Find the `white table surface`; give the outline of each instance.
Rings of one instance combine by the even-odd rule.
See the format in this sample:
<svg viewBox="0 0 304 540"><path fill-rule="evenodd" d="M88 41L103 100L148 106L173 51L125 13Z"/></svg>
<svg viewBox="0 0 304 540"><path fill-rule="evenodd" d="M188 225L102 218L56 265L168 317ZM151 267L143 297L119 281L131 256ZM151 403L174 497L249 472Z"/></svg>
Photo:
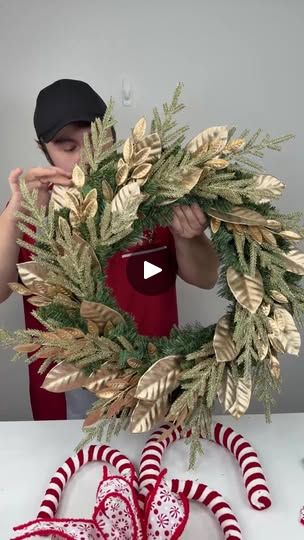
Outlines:
<svg viewBox="0 0 304 540"><path fill-rule="evenodd" d="M272 423L267 425L262 415L249 415L236 422L229 416L217 416L217 420L241 433L254 446L260 457L272 496L272 508L262 512L255 511L249 506L238 465L228 451L209 442L204 441L205 455L199 458L195 471L187 471L187 448L182 441L175 443L166 451L162 465L168 468L168 476L185 479L189 478L206 483L221 493L231 505L239 521L244 540L268 540L273 539L304 540L304 527L299 522L299 512L304 503L304 414L273 414ZM46 487L53 473L73 451L81 438L81 420L33 422L0 422L0 540L8 540L12 534L12 526L35 518ZM89 517L94 504L95 493L101 474L101 463L91 463L78 472L70 481L64 493L58 517ZM221 540L223 536L213 516L199 503L191 503L190 519L183 535L183 539ZM141 450L148 435L132 435L124 432L112 439L111 445L125 453L138 466Z"/></svg>

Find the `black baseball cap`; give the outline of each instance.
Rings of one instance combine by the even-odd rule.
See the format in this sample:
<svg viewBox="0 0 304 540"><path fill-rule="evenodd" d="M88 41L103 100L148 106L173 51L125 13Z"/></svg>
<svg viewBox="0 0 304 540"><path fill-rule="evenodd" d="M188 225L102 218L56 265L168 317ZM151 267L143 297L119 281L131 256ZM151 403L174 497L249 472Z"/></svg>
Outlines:
<svg viewBox="0 0 304 540"><path fill-rule="evenodd" d="M97 117L103 118L107 108L106 104L103 100L93 89L90 85L82 81L70 79L60 79L40 91L37 98L34 116L34 125L38 139L46 143L50 142L61 129L72 122L93 122Z"/></svg>

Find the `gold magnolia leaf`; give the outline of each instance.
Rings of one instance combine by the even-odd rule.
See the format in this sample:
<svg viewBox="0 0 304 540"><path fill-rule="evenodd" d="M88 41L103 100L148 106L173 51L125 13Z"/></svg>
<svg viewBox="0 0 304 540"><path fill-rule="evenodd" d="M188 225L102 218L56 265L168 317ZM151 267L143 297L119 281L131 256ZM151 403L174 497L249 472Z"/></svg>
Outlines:
<svg viewBox="0 0 304 540"><path fill-rule="evenodd" d="M64 351L58 347L53 347L43 346L39 351L39 358L47 358L52 359L61 357L61 353Z"/></svg>
<svg viewBox="0 0 304 540"><path fill-rule="evenodd" d="M75 188L73 188L66 191L66 204L65 206L76 212L78 212L81 204L83 200L82 194L80 194L78 190Z"/></svg>
<svg viewBox="0 0 304 540"><path fill-rule="evenodd" d="M113 323L109 320L105 325L104 330L104 336L108 336L111 331L114 327Z"/></svg>
<svg viewBox="0 0 304 540"><path fill-rule="evenodd" d="M49 336L53 334L54 335L58 338L65 340L70 340L75 337L74 336L70 331L70 329L64 328L59 328L53 333L48 333ZM45 337L47 337L46 335Z"/></svg>
<svg viewBox="0 0 304 540"><path fill-rule="evenodd" d="M157 401L146 401L140 400L135 407L132 414L130 422L129 427L130 432L135 433L141 433L149 431L153 427L163 420L167 412L168 408L168 399L167 395L165 395L160 397Z"/></svg>
<svg viewBox="0 0 304 540"><path fill-rule="evenodd" d="M62 361L51 369L46 376L42 385L42 388L56 393L60 392L64 392L75 389L80 388L85 384L88 378L82 371L69 363Z"/></svg>
<svg viewBox="0 0 304 540"><path fill-rule="evenodd" d="M213 340L213 344L217 361L220 362L226 362L234 360L236 358L237 352L235 344L232 338L232 334L230 326L230 321L228 316L222 316L219 320L216 326Z"/></svg>
<svg viewBox="0 0 304 540"><path fill-rule="evenodd" d="M282 228L282 226L280 222L276 220L268 219L266 221L266 225L267 227L275 232L280 232Z"/></svg>
<svg viewBox="0 0 304 540"><path fill-rule="evenodd" d="M146 179L152 167L152 164L148 163L146 163L136 166L132 173L132 178L141 180ZM143 184L143 181L141 181L140 184Z"/></svg>
<svg viewBox="0 0 304 540"><path fill-rule="evenodd" d="M92 188L87 194L84 199L84 205L86 206L89 202L96 201L97 201L97 190L96 188Z"/></svg>
<svg viewBox="0 0 304 540"><path fill-rule="evenodd" d="M106 383L116 378L121 372L117 369L112 370L105 368L107 367L103 367L96 372L96 373L89 376L86 381L84 387L94 393L99 392Z"/></svg>
<svg viewBox="0 0 304 540"><path fill-rule="evenodd" d="M281 252L280 256L284 261L286 265L286 270L294 273L300 275L304 275L304 253L296 249L293 249L287 253L285 253Z"/></svg>
<svg viewBox="0 0 304 540"><path fill-rule="evenodd" d="M208 152L210 152L214 155L219 155L223 150L223 141L220 137L216 137L212 140L211 140L209 145ZM207 163L206 164L207 166Z"/></svg>
<svg viewBox="0 0 304 540"><path fill-rule="evenodd" d="M125 322L121 314L115 310L103 304L84 300L80 306L80 315L87 320L97 323L100 332L102 333L107 322L110 321L115 325Z"/></svg>
<svg viewBox="0 0 304 540"><path fill-rule="evenodd" d="M110 405L107 411L107 418L111 418L118 415L125 406L126 408L125 400L126 399L122 398L115 401L115 402Z"/></svg>
<svg viewBox="0 0 304 540"><path fill-rule="evenodd" d="M248 229L249 234L253 240L254 240L258 243L261 244L263 240L263 238L261 230L256 226L249 226Z"/></svg>
<svg viewBox="0 0 304 540"><path fill-rule="evenodd" d="M197 167L191 167L191 169L186 169L182 171L181 178L182 185L184 189L183 190L183 194L184 194L191 191L199 181L201 175L201 171L202 170Z"/></svg>
<svg viewBox="0 0 304 540"><path fill-rule="evenodd" d="M226 145L226 146L223 153L225 154L228 153L236 153L241 151L244 147L246 143L247 142L243 139L235 139L231 141Z"/></svg>
<svg viewBox="0 0 304 540"><path fill-rule="evenodd" d="M279 352L291 354L296 356L299 354L301 343L301 337L298 331L292 316L285 308L279 307L274 308L273 320L269 319L272 331L269 335L269 339L275 349Z"/></svg>
<svg viewBox="0 0 304 540"><path fill-rule="evenodd" d="M154 401L164 394L168 394L174 390L178 385L178 376L180 372L180 366L179 364L180 356L175 355L171 355L158 360L143 374L138 383L136 390L135 397L140 399Z"/></svg>
<svg viewBox="0 0 304 540"><path fill-rule="evenodd" d="M131 375L127 375L129 376L126 376L118 378L114 378L113 380L109 380L106 384L107 387L112 389L123 390L127 388L130 384Z"/></svg>
<svg viewBox="0 0 304 540"><path fill-rule="evenodd" d="M147 346L147 350L149 355L152 356L157 353L157 348L155 344L151 342L149 342Z"/></svg>
<svg viewBox="0 0 304 540"><path fill-rule="evenodd" d="M10 282L9 281L8 285L10 289L18 294L25 296L29 296L33 293L31 291L24 286L18 283Z"/></svg>
<svg viewBox="0 0 304 540"><path fill-rule="evenodd" d="M229 212L221 212L213 208L208 209L207 213L211 216L218 219L223 222L237 224L252 226L268 226L268 222L262 215L255 211L247 208L241 207L235 207Z"/></svg>
<svg viewBox="0 0 304 540"><path fill-rule="evenodd" d="M288 230L284 230L280 232L280 236L282 236L282 237L292 241L298 241L302 239L302 236L298 233L294 231Z"/></svg>
<svg viewBox="0 0 304 540"><path fill-rule="evenodd" d="M31 288L36 281L40 281L45 282L47 278L47 272L39 263L32 261L17 264L18 272L21 279L23 283L26 287Z"/></svg>
<svg viewBox="0 0 304 540"><path fill-rule="evenodd" d="M123 184L124 184L127 179L129 171L129 167L127 163L123 163L117 170L116 177L116 184L119 186Z"/></svg>
<svg viewBox="0 0 304 540"><path fill-rule="evenodd" d="M276 199L280 197L285 187L285 186L281 181L274 177L269 175L259 175L252 178L254 185L255 191L265 192L265 191L270 193L270 195L262 198L258 201L261 203L265 203L271 201L271 199Z"/></svg>
<svg viewBox="0 0 304 540"><path fill-rule="evenodd" d="M255 313L261 304L264 296L264 290L263 281L260 273L257 271L254 277L249 275L243 274L237 271L233 267L229 267L227 271L227 281L230 289L237 302L251 313Z"/></svg>
<svg viewBox="0 0 304 540"><path fill-rule="evenodd" d="M133 389L131 389L131 390L127 392L124 398L124 407L129 408L130 408L133 410L137 402L136 398L135 400L133 393L134 395Z"/></svg>
<svg viewBox="0 0 304 540"><path fill-rule="evenodd" d="M199 135L189 142L186 148L186 150L196 157L200 156L204 156L208 151L209 144L207 140L203 141L200 133Z"/></svg>
<svg viewBox="0 0 304 540"><path fill-rule="evenodd" d="M88 255L91 256L94 252L90 244L83 239L79 234L74 231L73 230L72 239L73 244L79 251L79 255L81 254L83 250L86 250Z"/></svg>
<svg viewBox="0 0 304 540"><path fill-rule="evenodd" d="M263 238L263 242L265 242L273 246L276 246L277 244L276 239L273 233L267 229L263 228L260 229Z"/></svg>
<svg viewBox="0 0 304 540"><path fill-rule="evenodd" d="M123 155L124 161L128 164L129 164L132 158L133 153L134 149L132 140L130 139L132 138L128 138L125 142L123 148Z"/></svg>
<svg viewBox="0 0 304 540"><path fill-rule="evenodd" d="M252 390L252 385L251 380L247 380L244 378L239 378L235 390L235 400L232 406L228 410L232 416L238 419L246 412L249 406L251 398Z"/></svg>
<svg viewBox="0 0 304 540"><path fill-rule="evenodd" d="M280 352L284 352L284 350L283 346L281 342L282 335L284 331L285 325L285 317L282 315L284 314L276 309L275 309L273 314L273 318L269 317L267 321L269 329L269 338L271 339L274 337L279 339L280 340L280 344L279 348Z"/></svg>
<svg viewBox="0 0 304 540"><path fill-rule="evenodd" d="M138 120L138 121L135 125L132 131L133 138L137 141L142 139L144 137L146 130L147 125L146 123L146 119L143 117Z"/></svg>
<svg viewBox="0 0 304 540"><path fill-rule="evenodd" d="M222 383L220 388L218 392L218 396L219 402L223 405L225 412L234 404L236 395L236 390L235 385L230 369L227 369Z"/></svg>
<svg viewBox="0 0 304 540"><path fill-rule="evenodd" d="M80 247L79 252L79 256L81 256L84 250L86 250L87 256L91 259L92 269L92 270L100 273L101 271L101 267L97 257L91 245L87 242L79 235L75 232L73 232L72 239L73 242Z"/></svg>
<svg viewBox="0 0 304 540"><path fill-rule="evenodd" d="M271 290L270 293L270 295L276 302L281 303L287 303L289 302L286 296L279 292L280 291L275 290Z"/></svg>
<svg viewBox="0 0 304 540"><path fill-rule="evenodd" d="M79 193L76 187L67 187L54 184L53 188L52 189L50 200L54 205L54 209L57 211L63 208L69 207L68 204L69 204L68 200L67 195L70 194L74 195Z"/></svg>
<svg viewBox="0 0 304 540"><path fill-rule="evenodd" d="M132 164L135 166L137 166L141 164L146 162L148 160L151 151L149 147L148 147L140 150L133 155Z"/></svg>
<svg viewBox="0 0 304 540"><path fill-rule="evenodd" d="M86 221L94 218L97 212L98 206L97 200L91 200L85 207L83 211L82 220L82 221Z"/></svg>
<svg viewBox="0 0 304 540"><path fill-rule="evenodd" d="M210 221L210 227L213 234L216 234L220 228L221 224L221 221L219 219L215 218L212 217Z"/></svg>
<svg viewBox="0 0 304 540"><path fill-rule="evenodd" d="M254 342L254 345L257 352L259 356L259 358L262 362L265 359L268 353L269 349L269 343L268 339L267 342L262 340L263 339L259 336L258 335Z"/></svg>
<svg viewBox="0 0 304 540"><path fill-rule="evenodd" d="M105 201L109 203L112 201L114 194L113 190L111 186L107 180L103 180L102 183L102 193Z"/></svg>
<svg viewBox="0 0 304 540"><path fill-rule="evenodd" d="M60 233L63 238L69 236L71 232L71 229L69 224L66 219L65 219L61 216L59 216L58 222L58 226Z"/></svg>
<svg viewBox="0 0 304 540"><path fill-rule="evenodd" d="M85 175L81 168L76 164L72 172L72 181L75 186L80 190L84 186L85 182Z"/></svg>
<svg viewBox="0 0 304 540"><path fill-rule="evenodd" d="M276 352L284 353L285 351L285 341L284 337L280 331L274 320L270 319L269 320L268 322L271 330L268 336L271 344L273 348Z"/></svg>
<svg viewBox="0 0 304 540"><path fill-rule="evenodd" d="M127 363L131 368L136 369L142 366L142 362L136 358L129 358L127 361Z"/></svg>
<svg viewBox="0 0 304 540"><path fill-rule="evenodd" d="M208 166L216 170L221 170L228 167L229 163L229 161L222 159L215 158L210 160L209 159L206 163L206 166Z"/></svg>
<svg viewBox="0 0 304 540"><path fill-rule="evenodd" d="M119 394L120 393L119 390L115 389L106 388L102 388L99 390L95 392L96 396L101 399L110 400L115 399Z"/></svg>
<svg viewBox="0 0 304 540"><path fill-rule="evenodd" d="M81 217L79 212L74 212L76 211L71 210L69 216L70 223L73 229L78 229L81 223Z"/></svg>
<svg viewBox="0 0 304 540"><path fill-rule="evenodd" d="M228 134L228 130L226 126L215 126L205 130L199 134L187 144L186 149L189 152L194 155L201 155L205 154L212 145L216 152L216 153L220 153L225 147L227 142Z"/></svg>
<svg viewBox="0 0 304 540"><path fill-rule="evenodd" d="M48 298L49 296L53 296L56 292L56 287L47 284L43 282L37 281L33 283L32 288L32 292L36 293L39 296L44 296Z"/></svg>
<svg viewBox="0 0 304 540"><path fill-rule="evenodd" d="M231 224L227 223L226 226L228 230L233 230L236 234L245 236L244 235L246 230L246 227L242 225L236 224ZM249 227L248 228L249 230Z"/></svg>
<svg viewBox="0 0 304 540"><path fill-rule="evenodd" d="M136 143L136 150L138 151L143 149L144 148L149 148L150 150L149 156L147 160L148 161L150 162L157 158L159 158L161 154L161 141L159 136L158 133L152 133L152 134L145 137L141 140Z"/></svg>
<svg viewBox="0 0 304 540"><path fill-rule="evenodd" d="M280 363L278 359L275 355L276 354L271 354L269 361L270 371L275 380L279 380L280 378Z"/></svg>
<svg viewBox="0 0 304 540"><path fill-rule="evenodd" d="M36 307L43 307L51 304L52 302L50 299L39 296L32 296L28 298L28 302L32 305Z"/></svg>
<svg viewBox="0 0 304 540"><path fill-rule="evenodd" d="M121 188L118 192L113 199L111 203L111 209L112 213L114 212L123 213L131 202L137 201L139 206L143 199L143 196L140 191L140 185L136 182L130 182Z"/></svg>
<svg viewBox="0 0 304 540"><path fill-rule="evenodd" d="M26 343L24 344L20 344L13 347L13 348L16 352L23 353L30 353L35 352L40 348L40 344L34 343Z"/></svg>
<svg viewBox="0 0 304 540"><path fill-rule="evenodd" d="M98 324L92 321L87 321L87 325L88 333L94 336L99 336L99 328Z"/></svg>

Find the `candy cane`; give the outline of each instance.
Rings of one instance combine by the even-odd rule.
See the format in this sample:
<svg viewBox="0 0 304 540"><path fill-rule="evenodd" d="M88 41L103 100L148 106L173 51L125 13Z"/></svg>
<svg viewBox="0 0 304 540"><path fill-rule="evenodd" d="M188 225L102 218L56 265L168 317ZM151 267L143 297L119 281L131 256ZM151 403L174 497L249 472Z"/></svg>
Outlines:
<svg viewBox="0 0 304 540"><path fill-rule="evenodd" d="M247 492L248 499L252 507L258 510L265 510L271 506L271 501L270 494L262 468L257 454L251 445L241 435L236 433L229 427L224 427L221 423L216 423L213 427L213 441L229 450L234 456L238 462L241 469L245 487Z"/></svg>
<svg viewBox="0 0 304 540"><path fill-rule="evenodd" d="M258 510L266 510L271 504L270 494L262 468L256 453L250 444L240 435L235 432L229 427L225 428L222 424L216 423L212 428L212 439L218 444L229 450L237 460L241 468L244 483L247 493L248 499L252 507ZM174 429L167 438L162 441L157 440L171 426L165 425L152 434L146 445L142 456L142 460L149 455L148 461L145 460L140 469L140 479L141 493L146 493L145 487L150 485L150 481L155 482L155 474L153 470L156 466L160 464L160 458L165 448L174 441L183 438L188 438L191 434L191 430L184 432L180 426ZM153 466L149 470L150 463Z"/></svg>
<svg viewBox="0 0 304 540"><path fill-rule="evenodd" d="M185 482L174 479L167 482L169 489L177 493L182 493L190 499L196 500L202 503L212 511L218 521L226 540L241 540L241 533L238 522L229 505L217 491L212 490L203 484L199 484L189 480ZM160 441L159 436L163 434L171 426L165 425L155 432L148 441L143 451L140 465L139 486L139 500L141 507L143 507L148 494L155 484L161 469L161 459L166 448L173 442L183 437L190 436L191 432L183 433L181 428L176 428L164 439Z"/></svg>
<svg viewBox="0 0 304 540"><path fill-rule="evenodd" d="M191 500L195 500L202 503L205 506L214 514L224 534L225 540L241 540L242 536L237 519L233 513L231 507L217 491L210 489L207 485L188 480L184 481L175 479L167 481L167 483L170 490L176 493L181 493Z"/></svg>
<svg viewBox="0 0 304 540"><path fill-rule="evenodd" d="M52 518L55 516L61 496L68 480L82 467L89 462L98 461L104 461L114 466L121 475L132 479L134 489L138 490L138 481L134 466L125 455L107 445L91 445L76 453L73 457L69 457L62 466L58 468L55 474L51 479L48 487L46 491L38 513L37 519L43 519Z"/></svg>

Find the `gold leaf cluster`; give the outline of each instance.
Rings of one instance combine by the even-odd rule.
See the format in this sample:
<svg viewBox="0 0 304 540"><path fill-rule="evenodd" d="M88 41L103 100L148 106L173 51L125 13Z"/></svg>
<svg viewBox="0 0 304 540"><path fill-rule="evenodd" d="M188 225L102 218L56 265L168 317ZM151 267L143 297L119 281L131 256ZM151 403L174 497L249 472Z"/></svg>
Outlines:
<svg viewBox="0 0 304 540"><path fill-rule="evenodd" d="M140 185L144 185L148 178L149 173L152 167L153 160L159 158L161 153L161 143L159 135L156 132L146 136L146 122L145 118L141 118L136 124L132 131L132 135L125 142L123 148L123 156L118 161L116 177L116 183L119 187L129 181L135 181Z"/></svg>

